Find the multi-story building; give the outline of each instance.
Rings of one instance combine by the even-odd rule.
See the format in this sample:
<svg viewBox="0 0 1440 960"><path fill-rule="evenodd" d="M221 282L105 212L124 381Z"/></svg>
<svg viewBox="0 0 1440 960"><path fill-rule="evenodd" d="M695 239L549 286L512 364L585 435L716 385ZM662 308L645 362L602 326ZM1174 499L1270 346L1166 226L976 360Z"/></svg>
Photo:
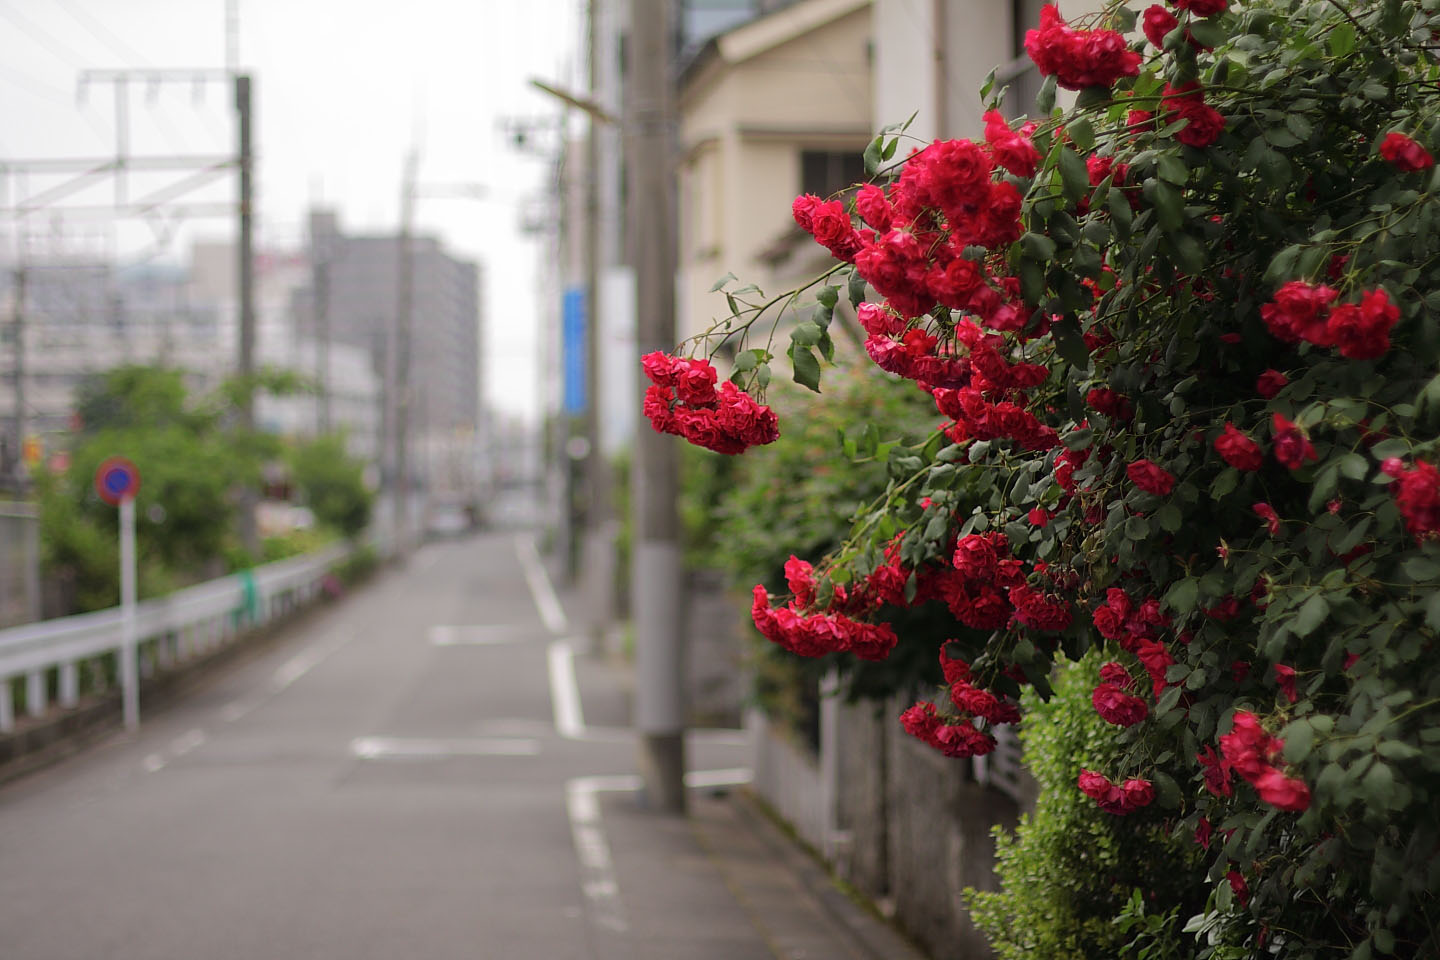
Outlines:
<svg viewBox="0 0 1440 960"><path fill-rule="evenodd" d="M471 499L481 492L486 436L480 401L480 270L477 264L452 257L436 237L419 236L411 238L411 300L409 341L407 458L413 479L440 495ZM313 342L319 330L335 348L346 346L368 352L375 372L383 378L386 354L399 306L401 240L395 235L350 235L343 232L334 213L318 211L311 213L310 240L314 269L294 288L289 307L299 337ZM317 307L317 279L325 288L323 313Z"/></svg>

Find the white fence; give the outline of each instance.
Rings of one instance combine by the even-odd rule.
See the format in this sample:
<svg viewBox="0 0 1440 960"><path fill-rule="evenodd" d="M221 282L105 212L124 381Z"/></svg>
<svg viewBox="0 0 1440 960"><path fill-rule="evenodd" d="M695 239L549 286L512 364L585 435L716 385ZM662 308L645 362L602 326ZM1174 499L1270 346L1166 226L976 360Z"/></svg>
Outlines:
<svg viewBox="0 0 1440 960"><path fill-rule="evenodd" d="M135 610L135 638L142 653L141 674L167 668L214 650L242 630L258 626L315 598L329 573L353 552L347 544L253 568L139 603ZM15 725L12 679L25 677L25 712L38 717L47 711L51 671L58 673L58 703L73 708L79 701L81 664L123 649L123 621L121 607L114 608L0 630L0 734L12 731Z"/></svg>

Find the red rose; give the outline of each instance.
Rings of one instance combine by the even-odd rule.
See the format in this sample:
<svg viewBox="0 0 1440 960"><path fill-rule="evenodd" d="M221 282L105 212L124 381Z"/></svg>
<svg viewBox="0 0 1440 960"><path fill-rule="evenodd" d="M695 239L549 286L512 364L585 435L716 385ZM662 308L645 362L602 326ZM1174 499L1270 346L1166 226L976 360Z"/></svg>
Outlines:
<svg viewBox="0 0 1440 960"><path fill-rule="evenodd" d="M1256 380L1256 392L1265 399L1271 399L1289 382L1287 377L1282 372L1272 369L1266 369Z"/></svg>
<svg viewBox="0 0 1440 960"><path fill-rule="evenodd" d="M1121 786L1127 805L1133 809L1137 809L1150 805L1156 796L1153 785L1150 781L1139 778L1133 778L1124 782Z"/></svg>
<svg viewBox="0 0 1440 960"><path fill-rule="evenodd" d="M865 184L858 192L856 198L856 210L865 222L879 232L889 231L894 215L894 211L883 190L874 184Z"/></svg>
<svg viewBox="0 0 1440 960"><path fill-rule="evenodd" d="M694 408L711 408L717 404L715 389L718 378L717 370L707 361L700 359L692 359L679 362L675 385L679 401Z"/></svg>
<svg viewBox="0 0 1440 960"><path fill-rule="evenodd" d="M1304 432L1295 424L1277 412L1272 417L1274 454L1277 460L1289 469L1299 469L1305 461L1318 459L1318 454Z"/></svg>
<svg viewBox="0 0 1440 960"><path fill-rule="evenodd" d="M1335 308L1327 320L1327 334L1330 340L1337 345L1342 356L1354 359L1368 359L1382 356L1390 347L1389 333L1399 318L1399 309L1391 303L1384 289L1378 288L1363 295L1360 304L1345 304Z"/></svg>
<svg viewBox="0 0 1440 960"><path fill-rule="evenodd" d="M1148 459L1140 459L1128 465L1127 474L1132 483L1144 491L1159 496L1168 496L1172 490L1175 482L1174 476Z"/></svg>
<svg viewBox="0 0 1440 960"><path fill-rule="evenodd" d="M817 196L805 194L796 197L792 204L792 216L796 223L808 233L814 233L813 220L815 210L822 202Z"/></svg>
<svg viewBox="0 0 1440 960"><path fill-rule="evenodd" d="M1267 523L1268 530L1271 536L1275 536L1279 534L1281 527L1281 522L1277 514L1271 505L1265 502L1258 502L1253 505L1253 512Z"/></svg>
<svg viewBox="0 0 1440 960"><path fill-rule="evenodd" d="M1274 669L1277 685L1290 703L1295 703L1298 698L1295 679L1295 670L1290 666L1283 664L1275 664Z"/></svg>
<svg viewBox="0 0 1440 960"><path fill-rule="evenodd" d="M1128 728L1148 717L1148 705L1139 698L1125 693L1118 687L1109 683L1100 683L1092 693L1092 704L1102 719L1109 723Z"/></svg>
<svg viewBox="0 0 1440 960"><path fill-rule="evenodd" d="M1231 869L1225 876L1234 894L1243 908L1248 904L1250 897L1250 891L1242 875L1236 870Z"/></svg>
<svg viewBox="0 0 1440 960"><path fill-rule="evenodd" d="M1337 298L1339 292L1326 285L1312 285L1304 281L1289 281L1278 290L1272 302L1261 306L1261 316L1272 335L1285 342L1294 343L1304 340L1324 347L1333 343L1325 323L1330 304Z"/></svg>
<svg viewBox="0 0 1440 960"><path fill-rule="evenodd" d="M1203 104L1182 107L1178 116L1187 120L1187 125L1174 135L1181 143L1201 150L1215 143L1223 132L1226 124L1225 116L1210 106Z"/></svg>
<svg viewBox="0 0 1440 960"><path fill-rule="evenodd" d="M816 205L811 216L811 232L817 242L826 247L838 260L853 261L862 243L842 202L830 201Z"/></svg>
<svg viewBox="0 0 1440 960"><path fill-rule="evenodd" d="M1259 445L1227 421L1224 434L1215 441L1214 446L1228 465L1247 472L1259 470L1263 463L1263 453Z"/></svg>
<svg viewBox="0 0 1440 960"><path fill-rule="evenodd" d="M985 137L996 163L1017 177L1033 177L1041 159L1040 155L1027 133L1012 130L999 111L991 110L984 113ZM1024 129L1033 129L1032 123Z"/></svg>
<svg viewBox="0 0 1440 960"><path fill-rule="evenodd" d="M1055 75L1059 86L1073 91L1092 86L1111 87L1119 78L1138 76L1141 56L1128 49L1123 36L1111 30L1073 30L1062 18L1053 3L1042 6L1040 28L1027 31L1025 38L1026 51L1042 75Z"/></svg>
<svg viewBox="0 0 1440 960"><path fill-rule="evenodd" d="M1050 518L1049 513L1041 507L1035 507L1028 512L1027 519L1032 526L1039 528L1043 528L1048 525Z"/></svg>
<svg viewBox="0 0 1440 960"><path fill-rule="evenodd" d="M1228 797L1234 793L1231 783L1231 768L1229 762L1216 754L1214 747L1208 745L1195 756L1201 764L1207 790L1214 795Z"/></svg>
<svg viewBox="0 0 1440 960"><path fill-rule="evenodd" d="M1228 7L1228 0L1170 0L1177 9L1188 10L1197 17L1208 17L1223 12Z"/></svg>
<svg viewBox="0 0 1440 960"><path fill-rule="evenodd" d="M1078 780L1078 786L1082 793L1096 800L1103 799L1108 793L1112 786L1111 782L1103 775L1097 772L1082 768Z"/></svg>
<svg viewBox="0 0 1440 960"><path fill-rule="evenodd" d="M1433 157L1424 147L1406 135L1398 132L1391 132L1386 135L1379 148L1381 156L1399 170L1406 172L1418 172L1429 168L1434 165Z"/></svg>
<svg viewBox="0 0 1440 960"><path fill-rule="evenodd" d="M1264 770L1253 782L1260 798L1265 802L1283 811L1301 812L1307 809L1310 803L1310 792L1304 780L1285 776L1280 770L1271 767Z"/></svg>
<svg viewBox="0 0 1440 960"><path fill-rule="evenodd" d="M1179 25L1178 19L1166 9L1158 5L1153 5L1146 9L1143 15L1143 33L1155 47L1163 47L1164 37Z"/></svg>
<svg viewBox="0 0 1440 960"><path fill-rule="evenodd" d="M1440 534L1440 470L1431 464L1423 461L1416 461L1415 466L1407 471L1401 467L1399 474L1389 472L1395 467L1388 458L1381 467L1392 476L1396 476L1396 480L1391 486L1392 494L1409 531L1420 541Z"/></svg>
<svg viewBox="0 0 1440 960"><path fill-rule="evenodd" d="M1207 818L1202 816L1197 824L1195 832L1195 841L1204 849L1208 850L1210 845L1213 828L1211 823Z"/></svg>

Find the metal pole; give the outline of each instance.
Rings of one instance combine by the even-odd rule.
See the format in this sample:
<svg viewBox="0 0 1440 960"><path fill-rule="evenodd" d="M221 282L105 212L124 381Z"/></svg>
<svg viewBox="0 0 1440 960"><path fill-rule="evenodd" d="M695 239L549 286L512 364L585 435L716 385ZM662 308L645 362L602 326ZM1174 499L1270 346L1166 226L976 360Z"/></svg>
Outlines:
<svg viewBox="0 0 1440 960"><path fill-rule="evenodd" d="M120 654L124 725L128 729L135 730L139 724L138 677L136 623L136 557L135 534L135 504L133 495L126 495L119 504L121 599L122 630Z"/></svg>
<svg viewBox="0 0 1440 960"><path fill-rule="evenodd" d="M252 128L253 118L251 79L247 74L234 77L235 101L238 120L240 201L239 206L238 279L239 311L239 344L238 373L242 386L240 416L242 430L254 430L254 394L255 296L253 216L253 163ZM259 544L255 520L256 491L247 486L241 496L240 531L242 543L252 557L258 554Z"/></svg>
<svg viewBox="0 0 1440 960"><path fill-rule="evenodd" d="M679 813L685 809L684 770L683 652L680 624L683 584L676 499L678 480L678 451L672 439L656 433L647 422L637 427L633 471L635 548L632 582L637 654L636 726L640 734L640 763L647 803L655 810ZM633 71L626 121L629 187L637 287L637 344L641 353L675 348L675 242L671 103L672 99L670 0L630 0Z"/></svg>
<svg viewBox="0 0 1440 960"><path fill-rule="evenodd" d="M330 431L330 378L329 287L330 282L329 237L318 240L312 235L312 255L316 258L313 269L317 397L317 433L323 436Z"/></svg>
<svg viewBox="0 0 1440 960"><path fill-rule="evenodd" d="M13 360L14 395L15 408L14 417L13 474L12 478L16 491L24 488L26 469L24 461L24 450L26 426L25 411L26 402L25 387L25 315L28 273L23 263L16 267L13 312L14 353Z"/></svg>
<svg viewBox="0 0 1440 960"><path fill-rule="evenodd" d="M406 156L401 197L401 222L397 253L397 300L394 331L395 363L395 394L391 402L394 413L394 485L396 505L396 551L402 557L409 551L411 530L410 491L410 476L407 448L410 407L410 344L413 319L413 285L414 257L412 237L416 190L417 154L412 149Z"/></svg>
<svg viewBox="0 0 1440 960"><path fill-rule="evenodd" d="M600 302L599 277L600 243L600 120L589 113L585 163L584 234L583 264L588 326L586 365L587 402L584 429L588 445L586 465L588 501L585 509L583 571L589 586L586 606L588 643L592 651L603 649L605 631L613 618L614 571L616 558L614 517L611 505L610 465L602 445L600 409L602 399L603 351L602 324L604 317ZM598 95L600 78L598 56L599 0L591 0L588 6L588 67L590 96Z"/></svg>

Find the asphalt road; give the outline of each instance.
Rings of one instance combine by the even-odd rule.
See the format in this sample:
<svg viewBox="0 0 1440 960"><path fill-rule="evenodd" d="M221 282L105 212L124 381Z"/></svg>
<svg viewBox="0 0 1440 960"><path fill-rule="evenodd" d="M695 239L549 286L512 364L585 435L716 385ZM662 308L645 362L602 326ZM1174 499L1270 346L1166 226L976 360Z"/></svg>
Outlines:
<svg viewBox="0 0 1440 960"><path fill-rule="evenodd" d="M564 642L569 624L526 536L505 533L427 545L399 569L305 620L265 653L206 681L175 706L143 714L139 734L118 736L55 767L0 789L0 958L8 960L223 960L227 958L534 958L558 960L611 956L636 917L626 909L616 865L635 851L613 850L603 817L604 806L633 785L635 747L627 728L623 679L600 665L574 660ZM745 755L738 738L719 734L692 743L691 767L722 783Z"/></svg>

